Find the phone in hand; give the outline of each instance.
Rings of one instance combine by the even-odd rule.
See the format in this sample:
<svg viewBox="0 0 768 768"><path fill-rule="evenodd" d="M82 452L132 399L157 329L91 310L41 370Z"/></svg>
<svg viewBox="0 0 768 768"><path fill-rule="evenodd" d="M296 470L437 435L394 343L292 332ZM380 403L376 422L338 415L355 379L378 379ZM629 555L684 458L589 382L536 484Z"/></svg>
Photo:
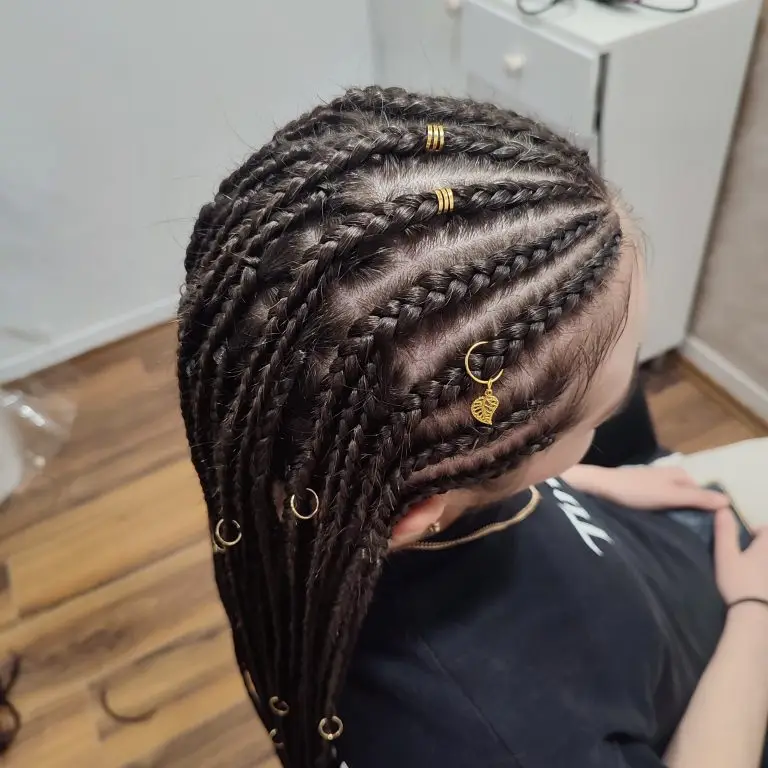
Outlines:
<svg viewBox="0 0 768 768"><path fill-rule="evenodd" d="M710 553L714 555L714 517L711 513L697 510L673 510L665 514L670 518L683 525L702 539ZM735 504L731 501L731 507L737 519L739 526L739 538L742 551L748 547L754 538L755 534ZM731 498L726 489L720 483L710 483L704 487L723 493Z"/></svg>

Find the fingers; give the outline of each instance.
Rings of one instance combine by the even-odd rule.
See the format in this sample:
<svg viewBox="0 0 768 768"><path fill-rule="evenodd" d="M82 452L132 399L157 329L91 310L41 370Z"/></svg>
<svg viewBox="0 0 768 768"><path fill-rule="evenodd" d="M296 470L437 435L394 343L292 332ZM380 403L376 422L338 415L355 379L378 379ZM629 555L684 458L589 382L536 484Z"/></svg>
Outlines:
<svg viewBox="0 0 768 768"><path fill-rule="evenodd" d="M717 510L715 518L715 565L718 572L722 572L734 558L741 554L739 539L739 530L734 513L729 508Z"/></svg>
<svg viewBox="0 0 768 768"><path fill-rule="evenodd" d="M693 508L708 511L715 511L724 508L729 507L730 501L726 495L720 492L703 488L697 486L677 485L672 488L670 492L670 505L679 508Z"/></svg>

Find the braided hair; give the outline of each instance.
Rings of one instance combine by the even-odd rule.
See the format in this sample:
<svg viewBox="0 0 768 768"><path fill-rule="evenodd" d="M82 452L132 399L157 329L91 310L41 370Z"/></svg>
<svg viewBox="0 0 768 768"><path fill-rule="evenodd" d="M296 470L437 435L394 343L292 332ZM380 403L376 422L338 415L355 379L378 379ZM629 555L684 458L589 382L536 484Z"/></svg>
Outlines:
<svg viewBox="0 0 768 768"><path fill-rule="evenodd" d="M179 311L178 380L188 439L214 531L216 580L232 627L237 659L254 705L274 739L283 765L298 768L327 766L339 722L334 717L348 662L387 553L393 526L414 502L456 488L492 481L547 446L574 421L585 386L616 335L622 316L597 302L619 259L622 237L616 204L584 153L536 122L487 104L372 87L354 90L290 123L222 183L214 200L201 209L186 255L186 283ZM464 367L464 353L478 340L487 341L470 356L471 371L484 380L505 369L496 389L501 404L492 425L472 420L469 406L477 390ZM438 151L428 151L427 123L441 123L445 138ZM452 210L445 212L436 188L452 189Z"/></svg>

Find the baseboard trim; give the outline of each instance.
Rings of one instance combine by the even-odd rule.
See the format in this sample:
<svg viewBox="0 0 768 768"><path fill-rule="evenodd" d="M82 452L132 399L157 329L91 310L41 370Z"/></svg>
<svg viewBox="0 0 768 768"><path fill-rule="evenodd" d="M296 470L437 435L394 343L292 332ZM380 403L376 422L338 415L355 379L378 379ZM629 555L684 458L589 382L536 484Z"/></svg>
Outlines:
<svg viewBox="0 0 768 768"><path fill-rule="evenodd" d="M739 403L764 421L768 421L768 391L706 343L697 337L688 337L684 342L680 350L680 354L725 391Z"/></svg>
<svg viewBox="0 0 768 768"><path fill-rule="evenodd" d="M144 306L130 312L93 325L75 333L60 338L50 343L42 344L28 352L0 362L0 383L19 379L41 370L68 360L96 348L113 342L173 318L176 312L179 300L178 294Z"/></svg>

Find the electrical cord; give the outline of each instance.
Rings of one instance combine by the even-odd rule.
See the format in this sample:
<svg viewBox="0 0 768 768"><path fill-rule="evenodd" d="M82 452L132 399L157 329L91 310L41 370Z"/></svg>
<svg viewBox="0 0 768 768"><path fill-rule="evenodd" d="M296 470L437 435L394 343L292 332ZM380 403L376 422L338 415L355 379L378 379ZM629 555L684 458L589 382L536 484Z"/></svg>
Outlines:
<svg viewBox="0 0 768 768"><path fill-rule="evenodd" d="M692 0L688 5L679 7L669 7L656 5L652 3L645 2L645 0L595 0L601 4L611 6L632 5L649 10L660 12L678 14L691 12L697 8L699 4L699 0ZM543 5L529 6L522 0L516 0L517 8L520 13L527 16L536 16L550 10L565 0L548 0Z"/></svg>
<svg viewBox="0 0 768 768"><path fill-rule="evenodd" d="M520 13L527 16L536 16L549 10L565 0L548 0L545 4L534 7L530 7L521 0L517 0L517 8Z"/></svg>
<svg viewBox="0 0 768 768"><path fill-rule="evenodd" d="M699 0L692 0L689 5L680 7L672 7L658 6L653 4L647 3L643 0L631 0L632 4L636 5L642 8L655 11L669 13L687 13L696 9L699 4Z"/></svg>

